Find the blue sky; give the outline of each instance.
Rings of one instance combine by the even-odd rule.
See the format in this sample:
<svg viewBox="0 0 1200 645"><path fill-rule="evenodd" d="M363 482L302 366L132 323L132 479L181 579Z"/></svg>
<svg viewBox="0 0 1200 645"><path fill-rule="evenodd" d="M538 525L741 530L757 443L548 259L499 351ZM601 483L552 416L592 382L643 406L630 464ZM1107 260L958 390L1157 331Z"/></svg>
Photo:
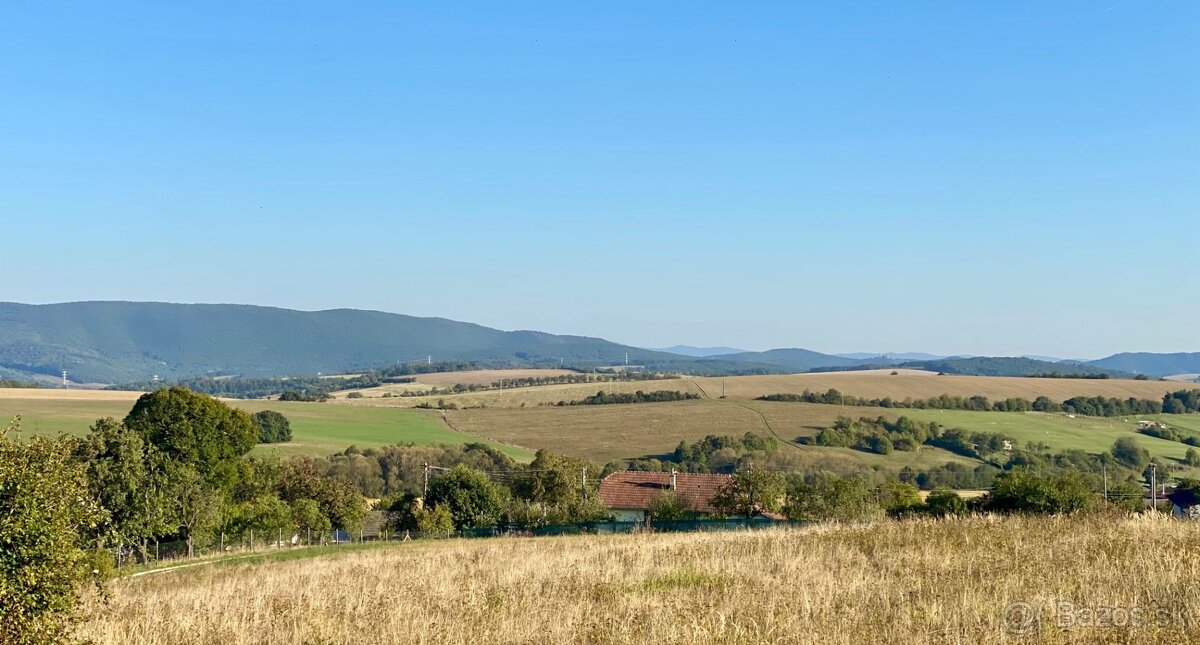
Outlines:
<svg viewBox="0 0 1200 645"><path fill-rule="evenodd" d="M1200 228L1200 3L1106 2L587 3L158 3L10 2L0 8L0 201L4 275L0 299L33 303L101 299L252 303L306 309L349 307L448 317L500 327L595 335L637 345L722 344L758 349L793 345L825 351L914 351L1095 357L1122 350L1197 351L1197 243Z"/></svg>

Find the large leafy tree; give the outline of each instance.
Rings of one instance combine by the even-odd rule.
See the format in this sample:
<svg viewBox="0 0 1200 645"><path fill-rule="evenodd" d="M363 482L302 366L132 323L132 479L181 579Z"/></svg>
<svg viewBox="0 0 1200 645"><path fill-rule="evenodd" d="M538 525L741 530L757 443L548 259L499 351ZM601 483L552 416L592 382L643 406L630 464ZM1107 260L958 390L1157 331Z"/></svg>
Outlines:
<svg viewBox="0 0 1200 645"><path fill-rule="evenodd" d="M734 473L729 483L719 491L711 502L719 514L730 516L744 516L748 518L767 512L777 512L783 508L786 490L786 481L780 473L754 468L748 468Z"/></svg>
<svg viewBox="0 0 1200 645"><path fill-rule="evenodd" d="M424 502L426 507L433 508L444 504L453 518L455 527L459 529L466 528L494 526L498 523L504 510L504 496L484 473L461 464L437 477L431 482L428 495Z"/></svg>
<svg viewBox="0 0 1200 645"><path fill-rule="evenodd" d="M233 466L235 461L247 453L257 442L257 428L247 413L229 406L209 396L179 387L170 387L146 394L139 398L123 422L126 427L142 435L143 439L163 453L167 460L192 466L214 486L225 487L233 478Z"/></svg>
<svg viewBox="0 0 1200 645"><path fill-rule="evenodd" d="M146 443L140 434L109 418L97 420L86 438L77 444L75 453L86 470L91 495L109 514L104 530L116 543L137 545L145 553L148 540L171 532L176 528L172 521L173 487L162 469L161 454L153 446Z"/></svg>
<svg viewBox="0 0 1200 645"><path fill-rule="evenodd" d="M68 639L79 593L95 576L91 554L84 543L85 537L94 534L103 521L103 511L90 499L85 471L73 458L71 446L67 441L36 438L27 442L19 442L8 437L19 428L15 423L0 430L0 643L19 645L62 642Z"/></svg>

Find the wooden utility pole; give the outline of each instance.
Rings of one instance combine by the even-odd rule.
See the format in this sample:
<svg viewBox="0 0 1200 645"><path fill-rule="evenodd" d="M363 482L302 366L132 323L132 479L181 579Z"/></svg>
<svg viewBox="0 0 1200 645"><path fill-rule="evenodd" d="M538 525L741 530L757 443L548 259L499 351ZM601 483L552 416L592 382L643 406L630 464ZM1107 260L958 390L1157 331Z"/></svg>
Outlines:
<svg viewBox="0 0 1200 645"><path fill-rule="evenodd" d="M427 496L428 492L429 479L430 473L430 467L427 462L423 464L423 492L422 497L423 501Z"/></svg>

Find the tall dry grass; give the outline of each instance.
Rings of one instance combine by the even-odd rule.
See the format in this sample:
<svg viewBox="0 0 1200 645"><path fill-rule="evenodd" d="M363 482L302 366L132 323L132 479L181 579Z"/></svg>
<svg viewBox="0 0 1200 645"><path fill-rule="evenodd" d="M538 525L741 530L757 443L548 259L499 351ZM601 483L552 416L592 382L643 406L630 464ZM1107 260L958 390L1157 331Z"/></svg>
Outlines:
<svg viewBox="0 0 1200 645"><path fill-rule="evenodd" d="M114 582L109 605L93 604L82 634L103 645L134 643L382 643L419 642L512 643L523 642L808 643L1194 642L1200 640L1200 526L1155 518L1032 518L888 522L867 526L832 526L747 533L675 534L412 543L391 548L303 560L193 569ZM1029 624L1009 604L1018 602L1048 609ZM1083 613L1090 608L1103 615L1106 606L1139 611L1140 618L1112 611L1107 621ZM1069 612L1058 603L1074 603Z"/></svg>

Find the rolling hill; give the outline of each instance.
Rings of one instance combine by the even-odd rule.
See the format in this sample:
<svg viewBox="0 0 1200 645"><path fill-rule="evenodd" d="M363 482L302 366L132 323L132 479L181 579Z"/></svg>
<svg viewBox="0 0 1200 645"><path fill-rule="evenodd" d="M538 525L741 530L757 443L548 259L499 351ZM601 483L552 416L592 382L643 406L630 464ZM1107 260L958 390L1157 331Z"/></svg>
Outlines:
<svg viewBox="0 0 1200 645"><path fill-rule="evenodd" d="M310 312L247 305L110 302L82 302L45 305L0 303L0 368L8 374L55 376L66 369L74 382L116 383L143 380L157 374L163 379L226 374L265 376L334 373L420 359L486 361L517 366L545 364L604 365L624 362L627 352L632 363L676 362L687 357L626 346L595 338L555 335L533 331L506 331L439 318L424 318L380 312L344 309Z"/></svg>
<svg viewBox="0 0 1200 645"><path fill-rule="evenodd" d="M1143 353L1121 353L1101 359L1088 362L1088 365L1098 367L1117 370L1156 377L1169 376L1179 374L1189 374L1200 373L1200 353L1177 353L1165 354Z"/></svg>

